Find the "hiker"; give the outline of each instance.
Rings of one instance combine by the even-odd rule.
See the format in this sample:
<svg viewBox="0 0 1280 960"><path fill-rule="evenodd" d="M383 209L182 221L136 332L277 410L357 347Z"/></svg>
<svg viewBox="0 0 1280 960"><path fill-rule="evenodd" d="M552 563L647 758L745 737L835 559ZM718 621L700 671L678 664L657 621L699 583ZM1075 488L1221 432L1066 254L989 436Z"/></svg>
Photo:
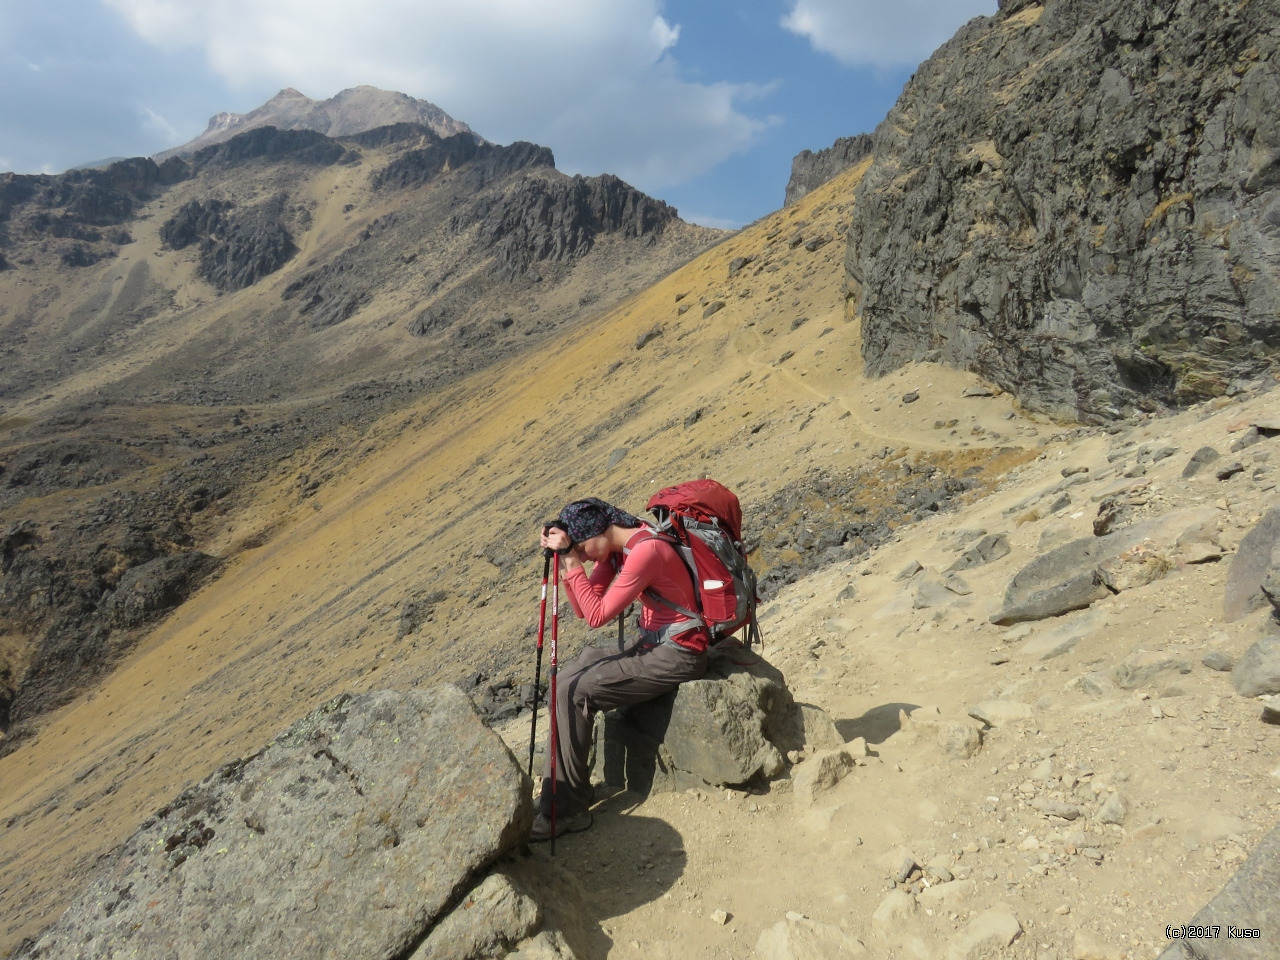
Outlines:
<svg viewBox="0 0 1280 960"><path fill-rule="evenodd" d="M590 807L593 797L588 760L595 713L650 700L706 672L708 633L702 622L672 608L698 609L691 574L670 542L655 537L652 526L602 500L591 498L570 503L542 533L540 546L561 553L564 588L575 613L595 629L618 617L637 598L641 603L639 640L615 654L588 643L575 659L559 668L556 710L556 770L552 772L550 748L544 774L539 813L533 824L532 841L552 839L552 775L555 779L555 835L585 830L593 824ZM589 575L583 565L594 564Z"/></svg>

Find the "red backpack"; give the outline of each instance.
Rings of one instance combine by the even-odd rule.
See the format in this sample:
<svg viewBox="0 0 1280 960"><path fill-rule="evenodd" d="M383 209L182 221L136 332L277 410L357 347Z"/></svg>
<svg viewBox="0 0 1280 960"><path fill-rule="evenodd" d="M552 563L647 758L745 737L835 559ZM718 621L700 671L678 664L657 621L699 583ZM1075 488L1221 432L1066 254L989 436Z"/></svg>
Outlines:
<svg viewBox="0 0 1280 960"><path fill-rule="evenodd" d="M656 600L688 617L702 621L707 628L713 645L745 627L742 641L748 649L761 637L756 619L757 579L747 560L741 534L742 520L740 504L735 494L717 481L702 478L663 489L651 497L646 507L656 518L659 536L673 543L694 580L698 611L686 610L657 595L651 595Z"/></svg>

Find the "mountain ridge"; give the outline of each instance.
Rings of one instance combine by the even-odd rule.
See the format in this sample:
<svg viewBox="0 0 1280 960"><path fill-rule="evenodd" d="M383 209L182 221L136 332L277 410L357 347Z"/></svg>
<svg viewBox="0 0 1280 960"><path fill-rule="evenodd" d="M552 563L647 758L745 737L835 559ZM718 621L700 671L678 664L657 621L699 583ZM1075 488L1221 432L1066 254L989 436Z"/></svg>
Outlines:
<svg viewBox="0 0 1280 960"><path fill-rule="evenodd" d="M325 100L314 100L291 87L284 88L262 105L244 114L221 112L211 117L205 131L192 140L154 155L155 160L162 162L170 157L185 156L250 130L268 126L289 130L310 130L332 138L340 138L399 123L412 123L424 126L442 138L464 133L484 142L466 123L455 119L433 103L393 91L385 91L367 84L346 89Z"/></svg>

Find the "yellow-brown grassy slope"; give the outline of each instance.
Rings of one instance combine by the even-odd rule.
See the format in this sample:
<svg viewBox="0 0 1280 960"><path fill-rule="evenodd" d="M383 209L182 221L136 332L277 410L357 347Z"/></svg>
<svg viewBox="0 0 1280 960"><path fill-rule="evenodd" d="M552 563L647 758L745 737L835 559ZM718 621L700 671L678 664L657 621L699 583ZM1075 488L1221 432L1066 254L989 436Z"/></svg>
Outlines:
<svg viewBox="0 0 1280 960"><path fill-rule="evenodd" d="M0 954L53 920L90 866L184 785L231 758L246 755L316 704L342 691L429 684L505 655L532 653L525 631L535 616L538 576L537 529L567 499L597 494L639 512L652 490L706 473L740 491L752 525L751 505L811 470L847 470L885 447L990 460L990 447L1032 438L1038 428L1018 418L1006 398L962 398L968 376L924 365L872 383L860 376L858 324L845 310L842 234L863 168L855 168L787 209L767 217L627 301L537 352L472 377L362 433L351 432L286 463L261 484L251 508L228 520L210 549L232 557L227 572L162 623L100 688L47 718L37 738L0 762L0 873ZM417 631L396 639L404 603L440 591L446 596ZM295 476L316 466L333 475L314 498L299 502ZM730 279L729 266L738 257L754 257ZM657 327L661 332L638 349L637 340ZM901 397L914 388L921 398L908 406ZM582 636L570 626L568 646Z"/></svg>

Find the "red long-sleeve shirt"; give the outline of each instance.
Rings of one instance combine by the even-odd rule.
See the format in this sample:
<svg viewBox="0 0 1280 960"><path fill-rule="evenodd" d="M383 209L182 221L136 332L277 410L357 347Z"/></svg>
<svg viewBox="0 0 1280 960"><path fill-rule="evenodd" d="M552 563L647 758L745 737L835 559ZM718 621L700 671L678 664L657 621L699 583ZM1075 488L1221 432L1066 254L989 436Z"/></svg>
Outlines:
<svg viewBox="0 0 1280 960"><path fill-rule="evenodd" d="M665 599L689 610L697 610L695 588L688 569L671 544L653 537L650 530L642 529L630 538L624 550L620 570L611 562L596 563L590 576L579 566L564 577L565 588L575 614L594 628L602 626L620 614L631 603L639 597L641 603L640 626L647 630L657 630L670 624L684 622L690 618L643 595L646 589L651 589ZM672 637L674 641L695 651L706 650L707 636L704 629L691 629Z"/></svg>

